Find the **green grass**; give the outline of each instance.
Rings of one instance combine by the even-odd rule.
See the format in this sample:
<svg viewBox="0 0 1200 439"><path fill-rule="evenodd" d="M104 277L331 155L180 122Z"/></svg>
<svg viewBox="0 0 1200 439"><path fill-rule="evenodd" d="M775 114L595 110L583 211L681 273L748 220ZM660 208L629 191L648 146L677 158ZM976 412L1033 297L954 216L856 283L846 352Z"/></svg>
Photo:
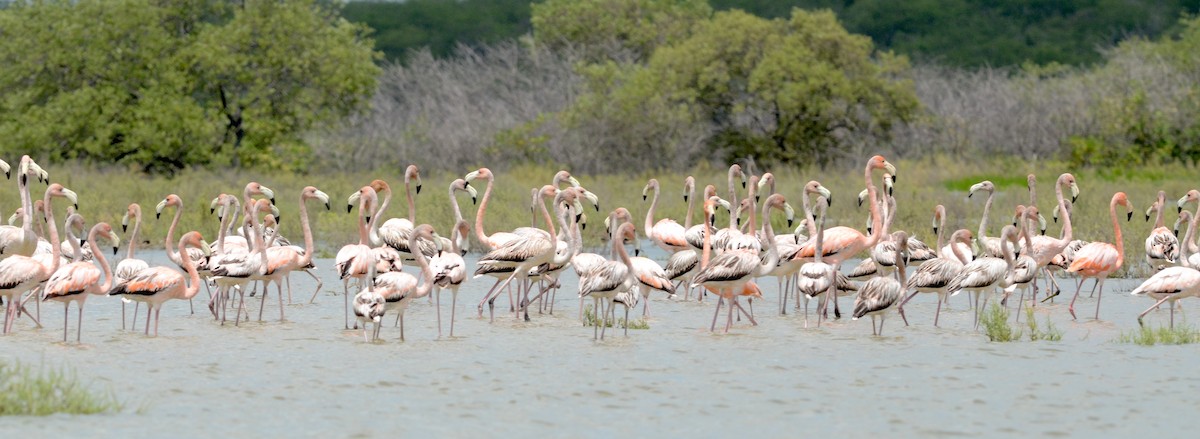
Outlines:
<svg viewBox="0 0 1200 439"><path fill-rule="evenodd" d="M1011 216L1015 205L1029 202L1024 179L1029 172L1038 175L1038 204L1045 218L1051 218L1054 200L1053 182L1062 172L1073 172L1082 191L1074 207L1075 238L1111 242L1114 237L1107 210L1113 192L1125 191L1139 213L1147 207L1161 188L1173 202L1193 186L1194 168L1178 165L1108 170L1071 168L1058 161L1025 162L1011 158L997 158L986 163L936 157L922 160L894 160L899 178L895 191L899 205L893 230L905 230L931 244L935 239L929 227L934 205L943 204L947 208L947 235L962 227L976 232L985 197L966 198L967 187L988 178L999 186L995 196L988 235L995 236ZM47 166L51 179L79 192L81 212L89 222L104 221L117 225L127 203L140 202L147 217L139 240L151 242L154 248L160 248L173 212L167 212L161 220L154 220L154 206L168 193L178 193L187 205L180 224L183 230L199 230L209 241L216 239L217 219L208 212L208 202L220 192L240 194L246 182L253 180L275 189L284 235L299 243L301 237L296 204L300 188L312 184L330 195L332 212L314 203L308 203L319 255L332 255L339 247L357 240L355 214L346 214L346 199L351 192L379 177L391 183L396 194L385 218L406 216L401 168L331 174L315 168L310 175L240 171L221 173L204 170L184 170L172 178L132 175L124 169L102 169L74 164ZM604 243L603 216L616 207L628 208L640 229L650 202L641 200L641 191L649 178L657 178L663 188L655 219L670 217L682 223L687 207L682 198L682 182L689 174L697 177L697 200L705 184L715 184L721 197L728 197L724 166L701 165L686 172L675 171L634 174L574 175L587 187L601 197L601 212L588 208L584 243L592 249ZM816 179L833 192L833 203L828 212L828 226L843 225L862 229L868 212L852 201L863 185L861 164L853 167L756 169L775 173L779 191L787 196L801 218L800 188L810 179ZM488 233L530 225L529 188L546 184L559 168L549 165L532 165L493 170L497 179L484 226ZM424 190L416 197L418 222L431 224L446 235L452 220L446 185L474 169L463 169L456 172L422 172ZM1115 276L1150 274L1138 248L1152 225L1140 220L1121 222L1127 250L1125 268ZM0 191L0 205L13 209L20 203L16 190ZM475 208L465 195L457 196L465 217L474 218ZM772 220L777 232L784 232L784 218L776 214ZM40 199L46 185L32 184L34 196ZM1061 225L1050 222L1048 233L1057 237ZM718 213L718 225L728 225L728 214ZM702 210L697 202L692 222L699 222ZM65 219L63 202L56 208L58 219ZM1174 222L1175 209L1169 209L1167 223ZM474 183L482 197L484 181ZM738 184L739 198L746 195ZM13 180L0 180L14 186Z"/></svg>
<svg viewBox="0 0 1200 439"><path fill-rule="evenodd" d="M586 326L593 326L597 324L598 320L591 305L585 305L584 318ZM645 330L650 328L648 321L643 318L642 319L634 320L629 323L629 329ZM619 327L623 328L625 323L625 318L621 317L614 322L612 319L605 319L605 327Z"/></svg>
<svg viewBox="0 0 1200 439"><path fill-rule="evenodd" d="M1020 340L1021 336L1020 330L1012 328L1008 321L1010 314L1006 307L996 304L991 304L980 317L980 324L984 327L986 336L993 342L1008 342Z"/></svg>
<svg viewBox="0 0 1200 439"><path fill-rule="evenodd" d="M19 363L0 362L0 416L9 415L25 415L44 416L58 413L71 414L90 414L119 412L125 407L111 393L96 393L80 383L77 376L72 372L65 369L45 368L38 369Z"/></svg>
<svg viewBox="0 0 1200 439"><path fill-rule="evenodd" d="M1032 308L1026 308L1025 313L1027 317L1026 324L1028 331L1030 341L1060 341L1063 336L1063 332L1055 326L1053 324L1047 316L1043 329L1042 325L1037 322L1036 317Z"/></svg>
<svg viewBox="0 0 1200 439"><path fill-rule="evenodd" d="M1131 343L1144 346L1163 345L1175 345L1190 344L1200 342L1200 331L1190 325L1180 325L1173 328L1167 327L1150 328L1144 326L1130 331L1122 332L1116 340L1121 343Z"/></svg>

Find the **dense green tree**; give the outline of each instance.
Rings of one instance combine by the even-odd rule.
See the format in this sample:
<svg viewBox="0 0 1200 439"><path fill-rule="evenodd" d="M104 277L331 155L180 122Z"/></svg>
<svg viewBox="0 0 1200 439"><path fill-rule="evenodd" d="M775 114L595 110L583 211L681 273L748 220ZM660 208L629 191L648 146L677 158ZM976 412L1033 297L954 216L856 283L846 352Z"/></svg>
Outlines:
<svg viewBox="0 0 1200 439"><path fill-rule="evenodd" d="M52 159L82 158L94 161L132 164L153 172L165 172L195 164L227 164L290 168L301 167L306 156L299 138L303 131L358 110L372 94L378 69L373 63L374 55L361 27L345 22L335 11L313 0L222 2L199 0L164 1L146 0L48 0L15 3L0 13L0 136L7 140L0 149L9 153L29 153Z"/></svg>
<svg viewBox="0 0 1200 439"><path fill-rule="evenodd" d="M686 37L694 23L708 18L712 12L706 0L547 0L532 5L534 37L537 42L554 47L570 46L582 50L586 60L593 61L616 59L638 62L648 58L656 47Z"/></svg>
<svg viewBox="0 0 1200 439"><path fill-rule="evenodd" d="M410 50L428 47L432 53L440 57L452 55L459 44L471 46L493 43L516 38L530 31L530 0L408 0L403 2L389 1L351 1L343 7L343 16L353 22L367 25L374 30L372 36L376 44L375 48L383 53L388 61L402 61Z"/></svg>

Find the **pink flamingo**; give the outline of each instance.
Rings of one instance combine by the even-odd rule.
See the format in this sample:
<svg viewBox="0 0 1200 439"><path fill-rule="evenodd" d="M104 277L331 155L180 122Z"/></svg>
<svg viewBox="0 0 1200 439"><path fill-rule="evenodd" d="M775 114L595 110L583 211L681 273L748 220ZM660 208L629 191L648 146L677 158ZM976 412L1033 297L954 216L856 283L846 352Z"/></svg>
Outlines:
<svg viewBox="0 0 1200 439"><path fill-rule="evenodd" d="M654 222L654 213L658 205L660 190L659 182L655 179L650 179L643 190L643 201L647 198L648 192L653 191L653 197L650 208L647 210L644 229L647 236L653 243L669 253L673 253L687 249L688 245L684 236L686 231L684 227L672 219L664 218Z"/></svg>
<svg viewBox="0 0 1200 439"><path fill-rule="evenodd" d="M266 248L267 268L263 277L264 283L262 296L260 300L260 309L259 318L260 322L265 303L267 286L272 282L276 284L279 297L280 315L280 320L284 321L284 308L281 282L289 277L293 271L306 269L312 267L313 252L315 251L309 217L306 204L307 200L317 200L323 203L328 211L330 207L328 195L312 186L308 186L302 189L299 199L300 219L305 247L301 248L293 246L271 246ZM317 291L321 289L319 277ZM289 281L289 289L288 296L291 297Z"/></svg>
<svg viewBox="0 0 1200 439"><path fill-rule="evenodd" d="M149 335L149 326L150 312L154 311L155 325L155 336L157 336L160 319L161 307L166 301L173 299L188 300L198 293L201 280L192 259L183 257L182 262L186 274L182 274L175 269L159 266L149 268L140 272L132 278L111 288L108 292L108 296L125 295L139 297L148 303L146 335ZM198 248L203 254L210 251L199 232L192 231L184 234L178 244L180 248Z"/></svg>
<svg viewBox="0 0 1200 439"><path fill-rule="evenodd" d="M1124 258L1123 236L1117 219L1116 208L1117 204L1124 205L1129 210L1127 214L1127 221L1132 218L1133 208L1124 192L1116 192L1110 202L1110 217L1114 232L1114 239L1115 245L1102 242L1093 242L1083 247L1075 253L1075 258L1066 271L1073 273L1077 273L1081 276L1081 280L1069 308L1072 318L1076 318L1073 305L1078 297L1083 281L1090 277L1096 279L1099 289L1095 319L1098 319L1099 307L1103 292L1104 281L1110 274L1121 268Z"/></svg>
<svg viewBox="0 0 1200 439"><path fill-rule="evenodd" d="M460 218L452 230L451 240L452 246L450 251L442 251L430 261L431 270L435 273L433 281L439 289L436 300L439 337L441 337L440 302L441 291L447 289L451 290L452 298L452 304L450 324L450 337L454 337L454 326L458 291L461 285L466 279L466 264L462 256L466 253L469 240L470 226L468 222Z"/></svg>
<svg viewBox="0 0 1200 439"><path fill-rule="evenodd" d="M859 290L852 316L853 321L865 316L871 316L873 329L873 335L882 335L882 329L886 313L904 298L906 275L904 254L907 250L908 237L906 232L900 231L894 235L895 240L894 257L898 279L888 276L876 276L867 281ZM879 326L876 331L875 322L877 316L879 320Z"/></svg>
<svg viewBox="0 0 1200 439"><path fill-rule="evenodd" d="M947 288L951 282L971 260L969 251L972 238L971 232L966 229L960 229L952 234L950 242L946 247L950 249L953 258L941 257L928 261L920 266L916 272L905 282L905 289L914 291L898 305L898 312L907 324L903 306L919 293L937 293L938 301L935 316L934 327L938 326L940 315L940 310L948 295ZM938 248L942 248L942 228L937 229Z"/></svg>
<svg viewBox="0 0 1200 439"><path fill-rule="evenodd" d="M1069 188L1071 192L1071 203L1075 200L1078 195L1079 191L1075 178L1072 174L1064 173L1059 176L1055 186L1056 199L1058 203L1057 208L1064 213L1062 235L1059 239L1043 235L1034 236L1029 244L1022 253L1031 257L1038 265L1039 269L1048 280L1048 284L1054 287L1053 295L1057 295L1060 289L1050 272L1046 268L1056 255L1062 253L1064 249L1068 247L1073 239L1072 222L1066 199L1063 194L1063 187ZM1035 282L1033 300L1036 304L1037 286Z"/></svg>
<svg viewBox="0 0 1200 439"><path fill-rule="evenodd" d="M1200 273L1189 261L1190 249L1186 245L1180 247L1179 260L1181 265L1164 268L1156 273L1131 292L1135 296L1145 295L1155 299L1156 303L1138 315L1138 323L1142 327L1144 316L1164 303L1170 300L1170 326L1173 327L1175 302L1186 297L1200 297ZM1198 221L1189 218L1187 230L1184 237L1185 241L1189 241L1195 232ZM1183 210L1180 215L1187 213Z"/></svg>
<svg viewBox="0 0 1200 439"><path fill-rule="evenodd" d="M1146 220L1149 221L1151 211L1156 212L1155 224L1150 234L1145 241L1145 257L1148 264L1156 271L1175 264L1179 258L1179 240L1176 234L1165 227L1163 213L1166 201L1166 192L1160 190L1156 199L1146 213Z"/></svg>
<svg viewBox="0 0 1200 439"><path fill-rule="evenodd" d="M370 268L369 266L374 264L371 248L368 244L370 242L367 224L370 220L368 211L378 200L376 192L371 186L363 186L359 192L359 215L358 219L359 239L358 244L348 244L340 249L335 258L335 269L339 274L339 278L343 281L344 291L344 305L345 329L349 329L349 282L353 279L357 279L361 287ZM315 300L316 292L310 302Z"/></svg>
<svg viewBox="0 0 1200 439"><path fill-rule="evenodd" d="M21 211L23 223L21 227L5 226L0 226L0 260L14 255L32 256L37 247L39 239L32 229L34 223L33 219L34 211L32 198L29 191L28 182L30 176L37 176L41 181L43 171L35 164L29 156L25 155L21 159L18 169L18 188L21 199L22 207Z"/></svg>
<svg viewBox="0 0 1200 439"><path fill-rule="evenodd" d="M133 229L129 236L127 253L126 257L119 262L113 272L114 282L119 283L131 278L139 272L149 267L147 262L134 256L138 242L137 238L142 220L142 211L140 205L136 203L132 203L127 207L127 211L122 218L122 232L128 231L128 224L132 218L133 224ZM126 303L122 300L122 329L126 329ZM135 302L134 318L138 312L136 305L140 302Z"/></svg>
<svg viewBox="0 0 1200 439"><path fill-rule="evenodd" d="M397 320L400 327L400 339L405 340L403 319L406 308L414 300L429 295L433 287L434 275L424 255L416 255L415 261L419 268L422 276L419 283L417 279L410 274L402 272L394 272L384 273L375 278L373 282L377 292L385 299L385 309L390 310L398 311ZM414 228L408 238L410 247L415 246L418 239L424 239L434 243L435 236L434 229L429 224L421 224Z"/></svg>
<svg viewBox="0 0 1200 439"><path fill-rule="evenodd" d="M630 221L619 225L612 238L613 252L618 256L616 261L606 261L593 267L582 275L579 282L579 297L591 297L594 301L593 309L595 317L594 338L603 339L609 317L615 318L615 305L619 300L626 305L626 336L628 325L628 301L636 301L636 295L632 294L631 289L637 283L632 269L632 263L624 247L625 241L632 241L637 245L635 227Z"/></svg>
<svg viewBox="0 0 1200 439"><path fill-rule="evenodd" d="M877 203L871 203L869 207L871 213L873 234L865 235L855 229L842 226L834 227L825 231L823 257L827 262L835 267L835 272L840 270L841 265L844 261L879 242L880 238L879 232L882 227L882 220ZM882 156L876 155L869 159L864 171L864 179L868 192L868 198L874 200L877 196L876 188L872 180L872 170L883 169L894 176L896 172L895 167ZM796 255L801 258L813 258L815 247L813 242L805 244ZM836 293L833 300L834 304L835 316L840 316ZM824 311L828 299L820 306Z"/></svg>
<svg viewBox="0 0 1200 439"><path fill-rule="evenodd" d="M68 314L70 302L78 302L77 344L81 339L81 331L83 307L88 295L106 294L113 284L113 275L102 251L95 251L95 262L102 268L98 268L91 262L75 262L58 268L45 284L42 295L42 300L56 300L64 303L64 342L66 342L69 318ZM119 238L108 223L101 222L94 225L89 232L87 240L90 243L97 243L97 237L103 235L113 243L114 255L119 245Z"/></svg>
<svg viewBox="0 0 1200 439"><path fill-rule="evenodd" d="M767 236L767 256L761 260L757 252L747 251L728 251L710 259L712 247L712 238L706 236L706 246L701 260L702 267L694 279L695 283L716 289L720 298L729 302L729 308L726 329L727 333L732 324L734 308L742 309L737 303L737 297L745 292L746 285L756 277L764 275L777 265L779 257L775 242L773 229L770 225L768 213L771 208L785 211L789 222L793 220L794 212L781 194L774 194L766 199L761 208ZM714 200L710 199L706 204L706 212L711 216L714 210L711 205ZM711 330L715 330L715 324L721 301L719 299Z"/></svg>
<svg viewBox="0 0 1200 439"><path fill-rule="evenodd" d="M51 254L49 259L45 260L23 255L12 255L0 261L0 296L7 297L7 311L4 326L4 333L9 333L19 313L24 312L41 328L41 325L37 318L24 309L22 296L42 284L57 270L60 260L58 246L51 246ZM51 204L52 197L65 198L73 203L77 203L77 194L54 182L46 190L43 201L45 207L45 219L48 226L51 241L58 242L59 238ZM18 179L28 178L29 166L23 166L22 172L18 175ZM28 217L30 223L32 218Z"/></svg>

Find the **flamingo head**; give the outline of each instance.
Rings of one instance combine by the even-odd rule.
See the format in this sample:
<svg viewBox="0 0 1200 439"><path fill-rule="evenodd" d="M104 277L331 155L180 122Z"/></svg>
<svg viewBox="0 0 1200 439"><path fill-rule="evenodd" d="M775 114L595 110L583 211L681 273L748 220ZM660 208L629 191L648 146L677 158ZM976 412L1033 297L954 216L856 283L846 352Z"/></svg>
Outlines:
<svg viewBox="0 0 1200 439"><path fill-rule="evenodd" d="M594 193L580 186L575 188L580 194L582 198L586 199L593 205L596 212L600 212L600 202L598 196Z"/></svg>
<svg viewBox="0 0 1200 439"><path fill-rule="evenodd" d="M990 194L994 192L995 188L994 184L990 180L986 180L975 184L970 187L968 194L968 198L971 198L975 193L980 191L984 191Z"/></svg>
<svg viewBox="0 0 1200 439"><path fill-rule="evenodd" d="M832 199L831 192L826 188L822 184L815 180L811 180L806 184L804 188L805 194L813 194L825 197L831 206Z"/></svg>
<svg viewBox="0 0 1200 439"><path fill-rule="evenodd" d="M683 199L685 203L687 203L695 189L695 179L692 175L685 178L683 189Z"/></svg>
<svg viewBox="0 0 1200 439"><path fill-rule="evenodd" d="M475 204L476 202L477 193L474 187L470 186L470 184L463 179L460 178L455 180L450 184L450 188L451 192L465 192L470 194L472 199L472 204Z"/></svg>
<svg viewBox="0 0 1200 439"><path fill-rule="evenodd" d="M567 171L565 170L559 170L555 175L552 181L552 184L557 187L564 183L566 183L573 187L579 187L581 186L580 182Z"/></svg>
<svg viewBox="0 0 1200 439"><path fill-rule="evenodd" d="M301 200L316 199L324 203L327 210L331 210L330 200L328 195L313 186L306 186L301 193Z"/></svg>
<svg viewBox="0 0 1200 439"><path fill-rule="evenodd" d="M139 204L135 203L131 203L131 204L127 206L127 210L122 219L122 232L127 232L128 224L131 218L136 220L140 220L141 216L141 209Z"/></svg>
<svg viewBox="0 0 1200 439"><path fill-rule="evenodd" d="M1181 224L1188 224L1191 219L1191 213L1188 211L1183 211L1179 213L1179 216L1174 225L1173 230L1173 234L1177 237L1179 237L1179 229Z"/></svg>
<svg viewBox="0 0 1200 439"><path fill-rule="evenodd" d="M1146 209L1145 214L1145 220L1147 223L1150 219L1152 214L1155 210L1161 206L1160 201L1155 201Z"/></svg>
<svg viewBox="0 0 1200 439"><path fill-rule="evenodd" d="M112 245L112 251L115 256L119 250L120 242L119 237L108 223L104 222L99 222L93 226L89 235L94 234L106 237ZM94 249L96 247L96 243L92 243Z"/></svg>
<svg viewBox="0 0 1200 439"><path fill-rule="evenodd" d="M934 214L932 222L932 228L935 235L938 233L941 221L945 214L945 208L943 205L939 204L934 207Z"/></svg>
<svg viewBox="0 0 1200 439"><path fill-rule="evenodd" d="M889 173L885 173L883 177L883 183L885 191L888 196L893 196L894 190L895 176Z"/></svg>
<svg viewBox="0 0 1200 439"><path fill-rule="evenodd" d="M1127 195L1123 192L1117 192L1113 197L1112 203L1123 205L1128 209L1127 216L1127 221L1131 220L1133 215L1134 208L1131 202L1127 199Z"/></svg>
<svg viewBox="0 0 1200 439"><path fill-rule="evenodd" d="M759 202L759 196L757 190L759 186L760 176L749 176L749 182L748 197L753 197L755 202Z"/></svg>
<svg viewBox="0 0 1200 439"><path fill-rule="evenodd" d="M1031 191L1035 190L1036 184L1036 175L1031 173L1027 175L1027 189Z"/></svg>
<svg viewBox="0 0 1200 439"><path fill-rule="evenodd" d="M1058 183L1061 186L1067 186L1070 191L1071 197L1070 201L1073 203L1077 201L1077 198L1080 192L1075 178L1071 173L1064 173L1059 176Z"/></svg>
<svg viewBox="0 0 1200 439"><path fill-rule="evenodd" d="M889 162L881 155L875 155L868 160L868 168L873 170L876 169L884 169L885 171L893 176L893 181L895 181L897 173L894 165Z"/></svg>
<svg viewBox="0 0 1200 439"><path fill-rule="evenodd" d="M741 178L742 188L745 189L747 185L747 178L740 165L735 163L736 164L731 165L728 172L728 178L731 183L733 182L735 178Z"/></svg>
<svg viewBox="0 0 1200 439"><path fill-rule="evenodd" d="M860 192L857 197L858 207L861 207L869 196L869 190L865 189L861 191Z"/></svg>
<svg viewBox="0 0 1200 439"><path fill-rule="evenodd" d="M273 205L275 201L275 195L273 190L257 182L249 182L244 189L244 194L248 196L253 195L260 195L270 200Z"/></svg>
<svg viewBox="0 0 1200 439"><path fill-rule="evenodd" d="M1181 212L1186 204L1200 200L1200 190L1193 189L1188 191L1185 195L1178 200L1177 205L1177 213Z"/></svg>
<svg viewBox="0 0 1200 439"><path fill-rule="evenodd" d="M648 193L653 189L656 193L659 189L659 184L657 179L651 178L644 187L642 193L643 201L646 201L648 197Z"/></svg>
<svg viewBox="0 0 1200 439"><path fill-rule="evenodd" d="M184 234L181 238L179 244L180 250L186 246L197 248L201 250L205 256L211 255L211 250L209 244L205 242L200 232L196 231L191 231Z"/></svg>
<svg viewBox="0 0 1200 439"><path fill-rule="evenodd" d="M464 176L464 180L470 182L477 178L480 178L491 181L495 177L488 168L485 167L469 173Z"/></svg>
<svg viewBox="0 0 1200 439"><path fill-rule="evenodd" d="M765 173L759 178L758 182L757 193L767 192L769 194L774 192L775 184L775 178L772 172ZM765 190L769 188L769 191Z"/></svg>
<svg viewBox="0 0 1200 439"><path fill-rule="evenodd" d="M45 195L47 198L52 197L66 198L77 211L78 209L78 197L75 192L68 189L57 183L52 183L47 189Z"/></svg>
<svg viewBox="0 0 1200 439"><path fill-rule="evenodd" d="M0 171L1 169L5 173L6 179L11 179L11 169L10 165L6 162L2 160L0 160Z"/></svg>

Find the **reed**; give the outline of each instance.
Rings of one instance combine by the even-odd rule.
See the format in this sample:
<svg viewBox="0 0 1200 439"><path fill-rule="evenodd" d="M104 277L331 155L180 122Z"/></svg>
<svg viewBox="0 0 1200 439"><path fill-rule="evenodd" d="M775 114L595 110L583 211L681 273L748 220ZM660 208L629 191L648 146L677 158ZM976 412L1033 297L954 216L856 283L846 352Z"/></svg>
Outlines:
<svg viewBox="0 0 1200 439"><path fill-rule="evenodd" d="M600 319L596 316L592 305L585 305L584 316L585 326L595 326ZM628 325L629 329L644 330L651 329L647 319L641 318L640 319L630 321ZM623 328L625 325L625 317L620 317L614 320L605 318L604 327L619 327Z"/></svg>
<svg viewBox="0 0 1200 439"><path fill-rule="evenodd" d="M1043 326L1037 322L1033 308L1026 308L1025 313L1027 317L1026 324L1030 341L1061 341L1063 334L1062 330L1056 327L1047 316Z"/></svg>
<svg viewBox="0 0 1200 439"><path fill-rule="evenodd" d="M65 368L36 368L17 362L12 363L0 361L0 416L11 415L21 415L44 416L58 413L69 414L91 414L120 412L125 406L110 393L96 393L80 383L75 373Z"/></svg>
<svg viewBox="0 0 1200 439"><path fill-rule="evenodd" d="M980 324L984 327L986 336L993 342L1008 342L1020 340L1021 336L1020 330L1012 328L1008 321L1010 313L1006 307L998 304L992 304L980 317Z"/></svg>
<svg viewBox="0 0 1200 439"><path fill-rule="evenodd" d="M1117 341L1121 343L1130 343L1144 346L1163 345L1180 345L1200 342L1200 331L1190 325L1177 325L1173 327L1163 327L1153 328L1145 327L1123 332L1118 336Z"/></svg>

